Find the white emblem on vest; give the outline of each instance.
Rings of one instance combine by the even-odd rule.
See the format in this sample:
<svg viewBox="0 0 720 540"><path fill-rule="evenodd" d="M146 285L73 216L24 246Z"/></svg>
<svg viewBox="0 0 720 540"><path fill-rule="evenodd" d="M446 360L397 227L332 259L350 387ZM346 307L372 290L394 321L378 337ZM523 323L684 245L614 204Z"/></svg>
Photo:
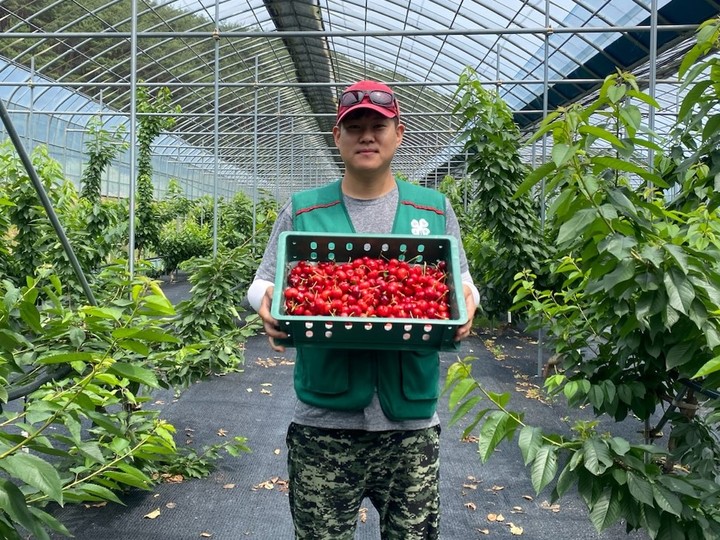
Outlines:
<svg viewBox="0 0 720 540"><path fill-rule="evenodd" d="M428 227L429 223L423 218L419 219L413 219L411 222L411 230L413 235L429 235L430 231Z"/></svg>

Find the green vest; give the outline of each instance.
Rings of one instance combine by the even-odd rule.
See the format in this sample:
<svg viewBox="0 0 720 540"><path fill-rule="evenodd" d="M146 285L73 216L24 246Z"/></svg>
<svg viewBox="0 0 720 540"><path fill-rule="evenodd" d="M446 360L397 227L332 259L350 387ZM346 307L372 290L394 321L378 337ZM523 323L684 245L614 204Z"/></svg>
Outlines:
<svg viewBox="0 0 720 540"><path fill-rule="evenodd" d="M341 411L359 411L369 405L376 390L385 416L394 421L430 418L434 414L440 391L439 378L439 354L434 352L339 349L328 349L298 346L293 382L298 399L312 406ZM343 202L340 181L316 189L298 193L293 196L293 228L297 231L342 233L356 233ZM399 201L392 230L392 234L445 234L445 195L431 189L396 180L399 192Z"/></svg>

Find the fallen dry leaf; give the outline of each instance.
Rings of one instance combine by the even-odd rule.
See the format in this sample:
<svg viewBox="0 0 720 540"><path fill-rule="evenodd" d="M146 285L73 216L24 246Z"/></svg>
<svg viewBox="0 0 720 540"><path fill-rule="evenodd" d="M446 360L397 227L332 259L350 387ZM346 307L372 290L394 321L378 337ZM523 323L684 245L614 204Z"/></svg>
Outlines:
<svg viewBox="0 0 720 540"><path fill-rule="evenodd" d="M208 532L202 532L201 534L200 532L200 537L205 538L211 538L212 536L212 534Z"/></svg>
<svg viewBox="0 0 720 540"><path fill-rule="evenodd" d="M524 513L524 510L519 506L514 506L511 511L513 513Z"/></svg>
<svg viewBox="0 0 720 540"><path fill-rule="evenodd" d="M173 509L177 507L176 503L172 502L170 502L165 505L167 509Z"/></svg>
<svg viewBox="0 0 720 540"><path fill-rule="evenodd" d="M532 496L528 495L523 495L522 498L529 501L533 501L535 499Z"/></svg>
<svg viewBox="0 0 720 540"><path fill-rule="evenodd" d="M227 436L228 432L227 431L223 429L219 429L217 433L218 436L223 437Z"/></svg>
<svg viewBox="0 0 720 540"><path fill-rule="evenodd" d="M508 523L509 527L510 527L510 531L512 535L522 535L524 531L524 529L511 523Z"/></svg>
<svg viewBox="0 0 720 540"><path fill-rule="evenodd" d="M473 511L475 511L477 507L475 503L471 502L468 502L464 504L465 507Z"/></svg>
<svg viewBox="0 0 720 540"><path fill-rule="evenodd" d="M367 513L368 509L366 507L362 507L359 511L359 519L361 523L365 523L367 519Z"/></svg>
<svg viewBox="0 0 720 540"><path fill-rule="evenodd" d="M236 487L237 486L233 483L230 483L223 485L223 488L226 489L232 489Z"/></svg>
<svg viewBox="0 0 720 540"><path fill-rule="evenodd" d="M505 489L504 486L493 485L491 488L487 489L486 490L486 491L497 492Z"/></svg>
<svg viewBox="0 0 720 540"><path fill-rule="evenodd" d="M107 505L107 501L101 501L103 502L93 503L88 503L84 504L85 509L86 508L101 508Z"/></svg>
<svg viewBox="0 0 720 540"><path fill-rule="evenodd" d="M253 392L253 389L251 388L247 388L246 391L249 392Z"/></svg>
<svg viewBox="0 0 720 540"><path fill-rule="evenodd" d="M160 516L160 510L159 508L145 515L144 518L151 519L155 519Z"/></svg>
<svg viewBox="0 0 720 540"><path fill-rule="evenodd" d="M181 483L185 480L184 479L183 475L178 474L174 475L172 475L168 473L165 473L161 475L161 476L166 483Z"/></svg>
<svg viewBox="0 0 720 540"><path fill-rule="evenodd" d="M265 389L261 389L261 394L268 395L272 395L272 394L269 390Z"/></svg>
<svg viewBox="0 0 720 540"><path fill-rule="evenodd" d="M272 383L261 383L261 386L266 387L271 387L272 385Z"/></svg>
<svg viewBox="0 0 720 540"><path fill-rule="evenodd" d="M260 489L271 490L275 489L277 486L277 490L281 492L286 492L289 490L289 486L288 481L276 476L270 479L255 485L251 488L254 492Z"/></svg>
<svg viewBox="0 0 720 540"><path fill-rule="evenodd" d="M558 504L552 504L552 505L546 500L540 504L540 508L552 511L552 512L557 513L560 511L560 505Z"/></svg>
<svg viewBox="0 0 720 540"><path fill-rule="evenodd" d="M281 451L278 447L278 449L275 449L273 453L276 455L278 455L282 452Z"/></svg>
<svg viewBox="0 0 720 540"><path fill-rule="evenodd" d="M492 514L488 514L487 519L488 521L493 522L504 522L505 520L504 516L502 514L498 514L490 513Z"/></svg>
<svg viewBox="0 0 720 540"><path fill-rule="evenodd" d="M478 443L479 440L477 436L471 435L469 435L461 439L461 442L468 443Z"/></svg>
<svg viewBox="0 0 720 540"><path fill-rule="evenodd" d="M478 529L480 528L476 529L478 533L485 535L489 535L490 532L489 529Z"/></svg>

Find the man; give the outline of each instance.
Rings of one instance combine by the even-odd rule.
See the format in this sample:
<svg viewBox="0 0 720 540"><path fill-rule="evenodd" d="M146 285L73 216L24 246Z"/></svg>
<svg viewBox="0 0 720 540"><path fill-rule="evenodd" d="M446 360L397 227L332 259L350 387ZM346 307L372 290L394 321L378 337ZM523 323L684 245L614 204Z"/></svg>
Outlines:
<svg viewBox="0 0 720 540"><path fill-rule="evenodd" d="M287 437L291 511L297 539L316 540L352 540L362 499L368 497L380 514L381 538L403 540L439 538L439 421L436 411L439 388L439 358L437 352L332 350L303 346L297 348L294 383L298 399ZM424 220L428 225L422 234L451 234L460 239L458 221L446 197L438 192L395 179L390 165L406 128L400 121L398 102L389 86L365 79L345 89L340 99L333 135L346 169L341 180L320 188L296 193L280 212L264 256L247 297L262 318L273 349L283 351L272 339L286 337L270 314L275 273L278 234L286 230L342 233L413 234L412 222ZM468 337L479 296L468 271L465 254L460 243L462 279L469 320L456 332L456 340Z"/></svg>

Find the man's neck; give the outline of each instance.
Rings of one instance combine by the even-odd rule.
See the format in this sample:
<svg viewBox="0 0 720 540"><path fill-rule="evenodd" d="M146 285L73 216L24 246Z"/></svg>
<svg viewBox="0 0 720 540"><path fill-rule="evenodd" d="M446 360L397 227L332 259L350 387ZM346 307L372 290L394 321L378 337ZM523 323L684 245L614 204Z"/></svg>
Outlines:
<svg viewBox="0 0 720 540"><path fill-rule="evenodd" d="M342 180L342 190L343 194L357 199L373 199L378 198L388 193L396 187L394 175L389 171L379 177L360 177L346 173Z"/></svg>

